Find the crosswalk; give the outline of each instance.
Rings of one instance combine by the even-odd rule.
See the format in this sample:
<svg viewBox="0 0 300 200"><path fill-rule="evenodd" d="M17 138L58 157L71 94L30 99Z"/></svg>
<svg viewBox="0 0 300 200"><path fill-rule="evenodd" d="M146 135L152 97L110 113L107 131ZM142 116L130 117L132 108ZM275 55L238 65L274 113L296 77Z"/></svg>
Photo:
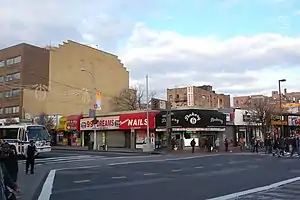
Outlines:
<svg viewBox="0 0 300 200"><path fill-rule="evenodd" d="M265 200L299 200L300 194L300 181L296 181L298 182L291 183L280 187L265 191L247 195L236 198L234 199L243 200L254 200L258 199Z"/></svg>
<svg viewBox="0 0 300 200"><path fill-rule="evenodd" d="M35 165L40 165L57 164L66 163L79 162L90 161L99 159L104 158L104 156L100 156L86 155L81 155L77 156L71 156L47 158L37 158L35 161ZM21 164L25 164L26 161L24 160L20 160L19 163Z"/></svg>

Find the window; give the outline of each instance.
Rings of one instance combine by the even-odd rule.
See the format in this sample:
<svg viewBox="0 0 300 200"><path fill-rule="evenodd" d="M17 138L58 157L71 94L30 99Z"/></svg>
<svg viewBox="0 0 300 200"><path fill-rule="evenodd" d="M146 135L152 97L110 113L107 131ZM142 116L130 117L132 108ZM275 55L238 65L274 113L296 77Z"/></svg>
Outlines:
<svg viewBox="0 0 300 200"><path fill-rule="evenodd" d="M0 114L4 114L4 109L2 108L0 108Z"/></svg>
<svg viewBox="0 0 300 200"><path fill-rule="evenodd" d="M12 97L16 97L20 95L20 90L18 89L13 89L15 90L6 91L5 94L6 99L7 98Z"/></svg>
<svg viewBox="0 0 300 200"><path fill-rule="evenodd" d="M206 103L206 96L202 96L202 101L201 99L202 102L203 107Z"/></svg>
<svg viewBox="0 0 300 200"><path fill-rule="evenodd" d="M20 73L19 72L12 74L8 74L5 79L5 81L9 81L18 80L20 79Z"/></svg>
<svg viewBox="0 0 300 200"><path fill-rule="evenodd" d="M7 66L8 65L11 65L16 64L21 62L21 56L19 56L17 57L11 58L6 61Z"/></svg>
<svg viewBox="0 0 300 200"><path fill-rule="evenodd" d="M4 114L18 113L19 113L19 106L16 106L12 107L6 107L4 111L6 113Z"/></svg>
<svg viewBox="0 0 300 200"><path fill-rule="evenodd" d="M19 113L19 106L14 106L16 107L12 107L12 112L15 113Z"/></svg>
<svg viewBox="0 0 300 200"><path fill-rule="evenodd" d="M0 92L0 99L1 99L5 98L5 92Z"/></svg>
<svg viewBox="0 0 300 200"><path fill-rule="evenodd" d="M0 67L4 67L5 65L5 61L0 61Z"/></svg>
<svg viewBox="0 0 300 200"><path fill-rule="evenodd" d="M17 128L1 128L0 126L0 138L3 139L17 139L17 137L19 129Z"/></svg>
<svg viewBox="0 0 300 200"><path fill-rule="evenodd" d="M3 83L4 81L4 77L2 76L0 76L0 83Z"/></svg>

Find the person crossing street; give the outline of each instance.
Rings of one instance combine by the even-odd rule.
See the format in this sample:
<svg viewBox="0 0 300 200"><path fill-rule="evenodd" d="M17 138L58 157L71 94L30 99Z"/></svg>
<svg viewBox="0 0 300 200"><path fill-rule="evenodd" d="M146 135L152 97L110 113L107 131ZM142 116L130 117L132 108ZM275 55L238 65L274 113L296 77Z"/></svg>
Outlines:
<svg viewBox="0 0 300 200"><path fill-rule="evenodd" d="M35 157L37 152L36 147L33 140L30 140L30 142L25 151L26 161L26 174L28 174L29 168L30 166L30 170L31 174L35 174L34 173Z"/></svg>

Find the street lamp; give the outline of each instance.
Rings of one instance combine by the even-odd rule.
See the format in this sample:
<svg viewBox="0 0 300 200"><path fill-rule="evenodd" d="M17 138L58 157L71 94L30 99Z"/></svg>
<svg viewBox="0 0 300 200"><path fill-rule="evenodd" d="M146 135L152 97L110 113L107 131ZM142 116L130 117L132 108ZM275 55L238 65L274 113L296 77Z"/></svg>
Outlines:
<svg viewBox="0 0 300 200"><path fill-rule="evenodd" d="M96 102L96 94L97 90L96 86L94 73L84 68L81 68L81 71L84 72L88 73L91 77L92 81L92 84L94 88L94 94L92 96L92 108L94 111L95 114L96 112L95 108L94 106ZM94 128L93 138L94 138L93 150L97 150L97 145L96 143L97 137L96 133L97 134L96 128Z"/></svg>
<svg viewBox="0 0 300 200"><path fill-rule="evenodd" d="M279 98L280 114L281 121L280 119L281 124L280 131L280 135L283 136L283 125L282 120L283 122L283 116L282 103L282 99L281 88L281 84L282 82L286 82L286 79L280 79L279 81L278 79Z"/></svg>

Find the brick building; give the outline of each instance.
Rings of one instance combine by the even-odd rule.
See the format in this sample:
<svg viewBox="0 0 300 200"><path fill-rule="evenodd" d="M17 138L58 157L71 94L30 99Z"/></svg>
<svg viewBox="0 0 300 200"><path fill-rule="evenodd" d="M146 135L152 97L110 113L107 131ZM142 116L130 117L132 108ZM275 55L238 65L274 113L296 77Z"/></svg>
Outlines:
<svg viewBox="0 0 300 200"><path fill-rule="evenodd" d="M208 85L204 85L202 86L193 86L183 87L177 88L167 89L167 98L173 108L180 107L192 107L213 108L229 108L230 106L230 95L220 94L219 94L214 91L213 92L212 86Z"/></svg>
<svg viewBox="0 0 300 200"><path fill-rule="evenodd" d="M34 116L38 115L42 112L51 115L57 114L66 116L84 113L88 113L88 110L93 107L95 96L95 90L101 92L102 100L102 108L101 112L108 112L112 110L112 105L110 105L110 99L118 94L124 89L129 88L129 73L118 58L117 56L71 41L67 41L57 47L48 47L46 48L38 47L28 44L21 44L0 50L0 98L1 107L0 110L0 118L7 118L16 117L23 118L26 116Z"/></svg>

